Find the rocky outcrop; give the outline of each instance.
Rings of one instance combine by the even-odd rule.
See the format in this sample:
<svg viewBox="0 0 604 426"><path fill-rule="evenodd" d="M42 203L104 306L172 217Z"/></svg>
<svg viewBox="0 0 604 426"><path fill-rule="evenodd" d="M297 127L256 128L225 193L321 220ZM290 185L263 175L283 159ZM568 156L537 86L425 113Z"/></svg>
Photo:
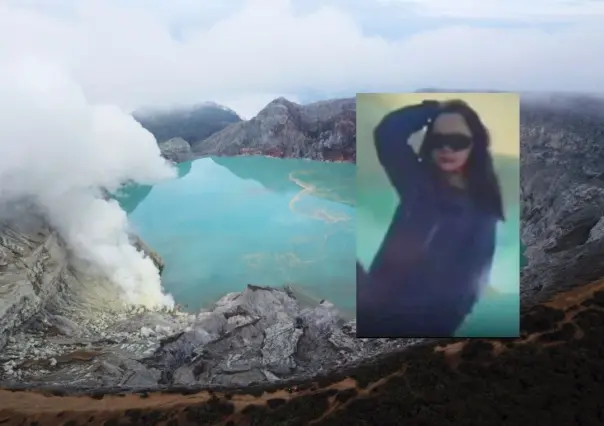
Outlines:
<svg viewBox="0 0 604 426"><path fill-rule="evenodd" d="M295 377L312 377L320 372L363 359L384 351L408 345L412 340L401 340L397 341L360 339L355 338L355 322L346 322L331 302L323 301L315 306L303 307L291 291L250 285L243 292L226 295L216 303L210 311L199 313L190 330L177 338L163 342L161 348L146 362L164 372L162 383L179 386L210 384L228 386L236 385L243 386L253 383L274 382Z"/></svg>
<svg viewBox="0 0 604 426"><path fill-rule="evenodd" d="M188 142L180 137L176 137L159 143L159 146L162 156L167 159L176 162L182 162L187 161L193 158L193 154L190 146Z"/></svg>
<svg viewBox="0 0 604 426"><path fill-rule="evenodd" d="M265 155L277 157L302 158L329 161L356 161L356 107L354 99L341 99L318 102L307 105L299 105L282 98L278 98L267 105L257 116L250 120L234 124L202 141L192 143L192 150L197 156L214 155L234 156L239 155Z"/></svg>
<svg viewBox="0 0 604 426"><path fill-rule="evenodd" d="M576 285L602 277L604 272L600 259L603 254L604 243L598 230L598 224L604 216L604 101L588 97L550 96L524 101L521 110L521 142L522 240L527 249L525 253L530 266L523 271L522 290L525 296L552 287L556 288L564 283Z"/></svg>
<svg viewBox="0 0 604 426"><path fill-rule="evenodd" d="M4 372L0 372L0 382L27 383L42 386L77 386L81 388L96 388L108 386L155 386L159 385L190 386L209 384L224 386L245 386L255 383L277 382L294 377L310 377L325 371L410 344L413 340L361 340L355 338L355 322L346 322L332 304L324 301L315 306L305 306L296 299L292 291L250 285L241 293L227 294L210 309L196 314L176 312L152 312L135 308L128 312L103 311L91 316L71 316L52 313L42 307L29 321L27 325L11 335L3 352Z"/></svg>
<svg viewBox="0 0 604 426"><path fill-rule="evenodd" d="M65 251L57 234L51 231L45 223L38 217L31 217L30 220L10 224L6 223L0 224L0 351L4 348L12 331L21 326L37 313L52 296L58 292L60 287L66 279L68 264Z"/></svg>
<svg viewBox="0 0 604 426"><path fill-rule="evenodd" d="M139 236L135 235L130 235L130 239L135 247L140 251L146 254L153 262L161 274L165 266L165 263L159 254L145 243Z"/></svg>
<svg viewBox="0 0 604 426"><path fill-rule="evenodd" d="M67 302L71 296L68 291L81 287L80 282L86 278L81 277L73 267L69 254L60 236L52 230L42 216L31 213L26 205L17 219L13 213L11 218L0 223L0 352L5 347L10 336L46 309L53 309L57 306ZM131 235L134 245L150 257L161 272L165 264L160 256L146 245L138 236Z"/></svg>

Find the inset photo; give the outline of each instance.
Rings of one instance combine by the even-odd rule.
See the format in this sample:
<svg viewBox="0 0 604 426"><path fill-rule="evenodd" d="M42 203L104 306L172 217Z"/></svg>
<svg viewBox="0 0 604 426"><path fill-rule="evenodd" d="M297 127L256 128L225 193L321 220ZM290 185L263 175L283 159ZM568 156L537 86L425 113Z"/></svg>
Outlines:
<svg viewBox="0 0 604 426"><path fill-rule="evenodd" d="M357 96L357 337L369 338L374 337L516 337L519 333L521 248L520 237L520 188L519 95L512 93L362 93Z"/></svg>

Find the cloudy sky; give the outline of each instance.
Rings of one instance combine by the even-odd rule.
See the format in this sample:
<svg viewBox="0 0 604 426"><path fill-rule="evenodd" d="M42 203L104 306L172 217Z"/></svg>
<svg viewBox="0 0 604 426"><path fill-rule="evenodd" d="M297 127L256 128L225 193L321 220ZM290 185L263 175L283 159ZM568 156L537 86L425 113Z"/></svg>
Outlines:
<svg viewBox="0 0 604 426"><path fill-rule="evenodd" d="M229 106L247 118L252 116L271 99L281 95L300 102L335 96L350 95L358 91L406 91L422 87L491 88L506 90L540 90L604 92L604 31L604 0L201 0L1 0L0 5L0 63L23 55L47 57L63 63L82 87L90 102L112 103L128 110L143 106L169 106L212 100Z"/></svg>

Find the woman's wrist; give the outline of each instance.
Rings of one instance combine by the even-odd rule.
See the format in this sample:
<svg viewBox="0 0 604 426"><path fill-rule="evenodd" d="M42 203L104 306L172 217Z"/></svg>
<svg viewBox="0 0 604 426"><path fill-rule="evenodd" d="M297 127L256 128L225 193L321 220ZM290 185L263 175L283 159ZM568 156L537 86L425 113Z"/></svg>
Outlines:
<svg viewBox="0 0 604 426"><path fill-rule="evenodd" d="M434 100L423 100L421 104L424 108L429 109L430 113L429 116L428 121L431 121L438 113L441 110L442 106L441 102Z"/></svg>
<svg viewBox="0 0 604 426"><path fill-rule="evenodd" d="M433 100L425 100L421 102L422 105L434 107L440 107L441 103L439 101Z"/></svg>

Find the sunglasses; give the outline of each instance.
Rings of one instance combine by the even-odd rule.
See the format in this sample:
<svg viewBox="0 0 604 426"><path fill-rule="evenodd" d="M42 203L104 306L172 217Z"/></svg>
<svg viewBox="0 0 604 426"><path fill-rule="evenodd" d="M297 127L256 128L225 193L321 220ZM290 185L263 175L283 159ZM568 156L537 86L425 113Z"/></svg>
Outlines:
<svg viewBox="0 0 604 426"><path fill-rule="evenodd" d="M448 135L442 134L433 134L429 136L427 141L428 145L431 149L442 149L446 147L454 151L461 151L470 148L473 142L471 137L463 135L452 134Z"/></svg>

